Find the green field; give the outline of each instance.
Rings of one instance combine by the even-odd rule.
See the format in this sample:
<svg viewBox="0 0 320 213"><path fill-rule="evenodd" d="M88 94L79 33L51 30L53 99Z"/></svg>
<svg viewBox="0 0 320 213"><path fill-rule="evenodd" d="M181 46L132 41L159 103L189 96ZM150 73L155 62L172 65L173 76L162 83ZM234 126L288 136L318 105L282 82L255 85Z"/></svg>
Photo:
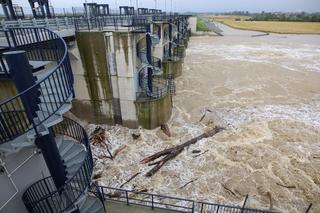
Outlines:
<svg viewBox="0 0 320 213"><path fill-rule="evenodd" d="M209 31L209 29L207 25L206 25L201 17L197 17L197 31Z"/></svg>
<svg viewBox="0 0 320 213"><path fill-rule="evenodd" d="M293 34L320 34L320 22L291 22L269 21L251 21L247 20L251 17L245 16L209 16L205 18L207 18L212 21L212 20L220 22L234 28L246 30L252 30L257 31L274 33Z"/></svg>

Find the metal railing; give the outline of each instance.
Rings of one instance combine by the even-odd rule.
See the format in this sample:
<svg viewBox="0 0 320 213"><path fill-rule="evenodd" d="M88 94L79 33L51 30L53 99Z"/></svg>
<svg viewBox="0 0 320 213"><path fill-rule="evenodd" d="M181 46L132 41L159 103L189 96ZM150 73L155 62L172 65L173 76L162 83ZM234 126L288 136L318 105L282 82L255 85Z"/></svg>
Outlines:
<svg viewBox="0 0 320 213"><path fill-rule="evenodd" d="M112 16L107 16L88 18L83 17L77 18L74 19L76 32L77 31L84 30L97 30L101 31L106 30L124 30L133 31L146 32L146 28L148 23L148 20L142 17L133 15L114 15Z"/></svg>
<svg viewBox="0 0 320 213"><path fill-rule="evenodd" d="M176 212L193 213L276 213L272 211L261 210L248 208L245 207L247 198L247 196L242 207L240 206L236 206L217 204L205 202L198 202L194 200L175 197L134 191L129 190L110 187L100 186L103 196L106 201L111 201L123 203L129 205L148 207L152 209L161 209L168 210Z"/></svg>
<svg viewBox="0 0 320 213"><path fill-rule="evenodd" d="M93 170L93 161L91 153L90 143L85 129L79 124L68 118L64 117L64 121L54 126L53 130L56 135L61 135L70 137L84 146L86 150L86 156L81 166L74 175L74 176L67 180L63 187L57 189L51 176L38 181L29 187L23 194L22 199L26 207L30 213L41 213L45 212L52 213L58 213L72 209L74 204L87 190L91 184L91 178Z"/></svg>
<svg viewBox="0 0 320 213"><path fill-rule="evenodd" d="M22 19L16 20L9 20L11 21L2 20L0 23L0 30L4 31L10 28L14 28L37 27L44 27L48 28L52 30L56 30L69 29L74 27L74 19L69 17L58 17L50 19L46 18L42 19L26 19L20 20Z"/></svg>
<svg viewBox="0 0 320 213"><path fill-rule="evenodd" d="M9 78L10 76L9 71L6 64L5 59L4 60L2 53L0 56L0 74L1 78L3 75L5 78Z"/></svg>
<svg viewBox="0 0 320 213"><path fill-rule="evenodd" d="M12 49L25 50L29 59L34 60L54 60L58 64L46 72L43 76L38 78L37 82L32 86L19 94L0 103L0 126L2 130L0 133L0 144L10 141L27 132L33 130L37 136L39 133L38 127L42 124L54 114L74 95L73 88L73 76L67 52L67 46L63 39L53 32L44 28L10 28L7 35L8 43L11 45ZM60 95L49 95L43 100L39 99L40 94L51 94L53 91ZM18 112L23 115L18 118L14 115ZM39 108L40 103L43 107Z"/></svg>
<svg viewBox="0 0 320 213"><path fill-rule="evenodd" d="M149 64L151 66L156 69L161 69L162 65L161 59L153 56L151 58L151 63L149 63L147 57L147 53L146 48L140 48L142 49L138 50L138 57L141 61L141 62L145 64Z"/></svg>
<svg viewBox="0 0 320 213"><path fill-rule="evenodd" d="M161 77L152 76L152 89L149 88L148 83L148 79L143 72L141 72L139 78L139 84L141 88L141 91L136 93L137 98L144 99L159 99L171 94L172 88L170 88L175 86L174 81L173 79L165 79ZM143 75L145 76L140 76Z"/></svg>

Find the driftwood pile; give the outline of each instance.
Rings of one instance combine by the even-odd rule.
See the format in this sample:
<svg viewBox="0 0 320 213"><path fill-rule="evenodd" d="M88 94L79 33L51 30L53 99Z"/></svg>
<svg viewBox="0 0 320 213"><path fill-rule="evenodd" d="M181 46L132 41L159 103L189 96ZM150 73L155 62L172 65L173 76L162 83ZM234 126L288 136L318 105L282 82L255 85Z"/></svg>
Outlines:
<svg viewBox="0 0 320 213"><path fill-rule="evenodd" d="M125 149L128 146L124 145L121 146L112 153L110 150L111 143L110 142L106 135L106 129L100 126L97 126L93 132L91 134L89 138L93 146L99 146L106 149L108 153L109 154L104 153L104 150L103 152L105 157L109 159L114 160L117 155Z"/></svg>
<svg viewBox="0 0 320 213"><path fill-rule="evenodd" d="M106 137L105 129L103 127L99 126L98 125L92 133L91 133L89 138L92 144L96 146L98 145L104 147L104 148L108 147L107 143L105 142L108 141Z"/></svg>
<svg viewBox="0 0 320 213"><path fill-rule="evenodd" d="M145 164L149 163L148 164L148 166L155 166L148 172L147 172L146 176L149 177L153 176L165 163L174 158L178 155L187 147L198 142L198 141L202 139L211 137L223 130L224 129L220 127L216 127L211 130L204 133L199 136L192 139L182 144L156 153L140 161L140 163ZM164 157L161 160L155 161L156 160L160 158L160 157Z"/></svg>

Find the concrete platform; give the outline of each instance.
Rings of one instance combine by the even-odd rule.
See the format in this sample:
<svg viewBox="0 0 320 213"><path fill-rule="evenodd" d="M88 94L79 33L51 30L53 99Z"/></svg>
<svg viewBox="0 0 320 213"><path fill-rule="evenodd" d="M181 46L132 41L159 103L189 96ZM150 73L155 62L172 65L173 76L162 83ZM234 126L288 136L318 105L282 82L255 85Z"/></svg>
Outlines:
<svg viewBox="0 0 320 213"><path fill-rule="evenodd" d="M106 209L108 213L173 213L177 211L163 210L156 209L152 210L150 206L150 208L146 207L134 206L127 205L123 203L108 201L105 202Z"/></svg>

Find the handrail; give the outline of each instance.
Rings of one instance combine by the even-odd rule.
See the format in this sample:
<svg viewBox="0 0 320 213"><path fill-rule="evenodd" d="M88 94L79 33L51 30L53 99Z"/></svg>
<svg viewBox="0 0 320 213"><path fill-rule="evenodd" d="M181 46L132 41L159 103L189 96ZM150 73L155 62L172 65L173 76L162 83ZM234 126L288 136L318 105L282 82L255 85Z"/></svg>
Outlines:
<svg viewBox="0 0 320 213"><path fill-rule="evenodd" d="M33 129L37 135L38 131L37 127L44 123L49 118L54 114L67 102L70 97L74 95L73 88L73 76L67 52L67 46L62 38L52 31L45 28L8 28L7 38L13 45L12 49L25 50L29 59L36 60L47 60L54 61L58 64L52 68L50 73L41 78L39 77L38 81L35 84L24 91L0 103L0 125L5 131L0 131L0 144L10 141L27 132ZM45 100L36 100L35 93L50 94L54 90L60 94L56 96L50 96ZM24 115L18 120L16 120L14 115L16 111L22 111ZM28 102L28 106L23 104L23 100L29 100L32 96L37 103L32 103ZM35 104L42 104L46 110L40 109ZM13 115L4 117L3 113L10 113Z"/></svg>
<svg viewBox="0 0 320 213"><path fill-rule="evenodd" d="M238 213L246 212L255 213L276 213L271 211L255 209L238 206L226 205L221 204L197 201L190 199L155 194L143 192L139 192L135 191L104 186L100 186L103 195L105 200L123 203L130 205L149 207L153 209L161 209L178 212L191 213L199 213L212 212L227 213L231 212Z"/></svg>
<svg viewBox="0 0 320 213"><path fill-rule="evenodd" d="M161 69L162 66L161 59L153 56L151 58L151 63L149 63L147 57L147 53L146 48L140 48L142 49L138 50L138 56L140 60L142 63L150 65L151 67Z"/></svg>
<svg viewBox="0 0 320 213"><path fill-rule="evenodd" d="M74 22L76 31L83 30L90 30L94 29L103 30L107 27L113 27L115 31L122 27L132 31L141 31L145 32L147 24L150 23L146 18L134 15L111 15L109 16L94 17L88 18L81 17L79 18L75 18Z"/></svg>
<svg viewBox="0 0 320 213"><path fill-rule="evenodd" d="M148 79L145 72L141 71L140 70L139 77L139 84L142 90L143 91L137 92L136 96L139 98L141 98L146 99L144 98L153 99L159 99L168 95L169 93L170 95L171 88L169 87L174 86L174 82L172 85L173 80L161 78L153 76L152 77L152 88L151 90L148 86Z"/></svg>
<svg viewBox="0 0 320 213"><path fill-rule="evenodd" d="M90 145L89 139L87 134L85 130L82 126L71 119L64 117L64 121L58 124L53 127L54 133L58 135L62 135L70 137L82 144L83 144L86 149L86 155L85 159L77 172L69 179L66 182L61 188L57 189L56 188L52 179L52 177L47 177L38 181L29 187L24 193L22 197L24 203L27 208L31 213L36 212L42 212L59 213L64 211L73 207L74 202L76 202L86 191L90 187L91 183L91 178L93 171L93 162Z"/></svg>
<svg viewBox="0 0 320 213"><path fill-rule="evenodd" d="M0 74L4 75L9 78L9 72L7 67L5 63L5 61L2 54L0 56Z"/></svg>
<svg viewBox="0 0 320 213"><path fill-rule="evenodd" d="M23 27L21 28L30 27L47 27L47 28L60 30L65 29L69 29L74 26L73 18L69 17L55 17L57 18L53 18L47 19L49 18L39 19L34 19L36 18L31 19L11 20L2 20L0 23L0 29L2 30L6 30L10 28L18 28Z"/></svg>

